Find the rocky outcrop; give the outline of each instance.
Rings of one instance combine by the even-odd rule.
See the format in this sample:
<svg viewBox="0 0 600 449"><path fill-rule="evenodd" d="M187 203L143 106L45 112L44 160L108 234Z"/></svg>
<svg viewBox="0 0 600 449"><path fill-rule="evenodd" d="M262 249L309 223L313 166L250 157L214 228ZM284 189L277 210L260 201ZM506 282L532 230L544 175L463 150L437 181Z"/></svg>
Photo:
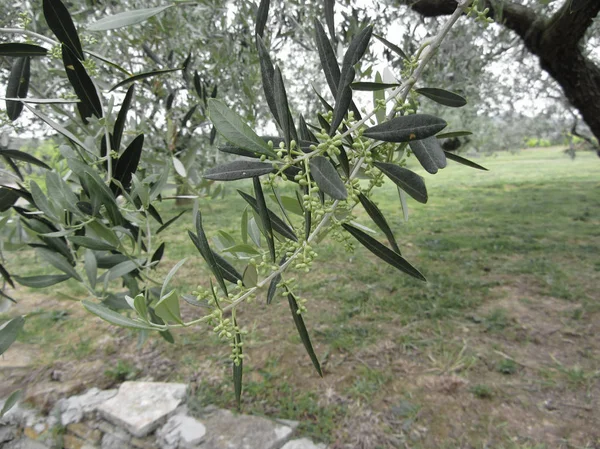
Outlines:
<svg viewBox="0 0 600 449"><path fill-rule="evenodd" d="M201 411L200 416L193 417L189 415L185 402L187 387L183 384L154 382L125 382L116 390L101 390L93 388L80 395L58 400L47 416L19 404L0 420L0 449L192 449L325 449L325 445L317 445L307 439L289 440L299 423L286 420L273 420L261 417L240 414L210 406Z"/></svg>

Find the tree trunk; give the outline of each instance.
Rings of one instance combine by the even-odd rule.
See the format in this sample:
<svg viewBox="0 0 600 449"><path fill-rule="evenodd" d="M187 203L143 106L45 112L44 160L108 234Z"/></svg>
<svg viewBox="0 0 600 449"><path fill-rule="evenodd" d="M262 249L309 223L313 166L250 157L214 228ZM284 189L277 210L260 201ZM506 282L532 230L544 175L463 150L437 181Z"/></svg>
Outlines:
<svg viewBox="0 0 600 449"><path fill-rule="evenodd" d="M528 50L539 58L541 67L557 81L570 103L578 110L598 141L600 142L600 68L583 55L579 43L596 16L600 11L600 0L565 0L564 5L549 18L542 17L528 7L507 1L497 2L487 1L485 6L490 8L490 16L519 35ZM410 5L413 10L424 16L435 16L451 14L457 6L456 0L397 0L402 4Z"/></svg>

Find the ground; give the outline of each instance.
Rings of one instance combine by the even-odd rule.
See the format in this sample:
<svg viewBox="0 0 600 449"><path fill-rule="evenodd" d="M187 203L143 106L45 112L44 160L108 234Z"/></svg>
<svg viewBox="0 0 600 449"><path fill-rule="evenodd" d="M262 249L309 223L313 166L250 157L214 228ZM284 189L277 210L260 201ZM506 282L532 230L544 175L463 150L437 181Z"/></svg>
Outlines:
<svg viewBox="0 0 600 449"><path fill-rule="evenodd" d="M597 287L600 270L600 181L597 176L600 162L592 153L580 153L573 161L556 148L476 158L491 171L481 172L452 163L435 176L425 175L430 199L426 206L410 202L410 220L404 223L393 185L374 197L396 233L404 256L428 277L427 284L408 278L360 248L349 254L327 239L319 248L315 270L299 279L299 293L308 300L305 319L325 375L319 379L296 333L285 297L268 307L262 298L242 309L239 321L246 330L243 412L301 420L300 433L328 443L332 449L351 448L591 448L600 446L600 296ZM153 337L140 347L135 332L115 328L86 313L77 301L85 293L74 283L53 290L36 291L22 287L12 293L20 302L0 318L28 313L26 329L0 362L0 397L16 386L26 386L30 400L47 409L55 398L93 386L107 387L132 377L191 382L190 409L209 403L234 408L228 348L202 326L175 333L175 346ZM164 273L182 257L190 258L176 277L182 291L189 292L199 283L207 285L207 270L185 235L191 220L185 216L168 234ZM219 228L239 236L237 215L243 206L231 188L224 201L202 204L206 224L212 237ZM7 266L33 273L34 255L9 258ZM189 317L196 316L196 309L184 303L182 312ZM359 221L369 226L367 214L359 210Z"/></svg>

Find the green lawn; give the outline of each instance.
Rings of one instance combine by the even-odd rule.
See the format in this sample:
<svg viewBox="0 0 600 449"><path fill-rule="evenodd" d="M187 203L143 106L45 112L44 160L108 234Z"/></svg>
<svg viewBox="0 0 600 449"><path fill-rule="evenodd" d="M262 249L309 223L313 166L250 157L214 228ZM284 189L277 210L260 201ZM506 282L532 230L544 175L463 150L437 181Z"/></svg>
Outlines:
<svg viewBox="0 0 600 449"><path fill-rule="evenodd" d="M316 375L297 335L285 300L266 307L263 297L241 308L238 320L247 331L243 412L301 420L300 432L337 447L382 448L524 448L593 447L600 442L600 340L600 296L597 289L600 276L600 159L593 153L579 153L572 161L558 147L478 158L474 161L489 168L489 173L452 164L433 177L411 164L426 180L430 200L426 206L410 200L410 220L404 223L395 187L388 184L374 196L396 234L404 256L429 279L425 284L392 269L358 245L352 254L326 238L317 249L319 256L311 273L298 276L298 293L309 300L304 318L325 371L323 380ZM138 375L193 383L190 405L193 410L208 403L234 407L227 348L202 326L176 333L175 348L156 337L140 349L134 332L112 329L63 297L82 297L83 291L73 283L41 294L22 288L16 294L23 302L9 313L18 313L21 306L32 313L18 346L38 351L40 366L52 366L77 359L102 360L107 370L97 375L117 380ZM191 257L176 278L183 291L191 291L199 284L208 286L207 270L187 236L192 216L187 214L163 236L167 244L163 273L182 257ZM222 201L201 201L206 231L213 237L219 228L239 237L239 218L243 205L232 187ZM370 227L367 213L356 207L359 222ZM186 305L183 313L192 317L194 310ZM165 216L177 212L165 205Z"/></svg>

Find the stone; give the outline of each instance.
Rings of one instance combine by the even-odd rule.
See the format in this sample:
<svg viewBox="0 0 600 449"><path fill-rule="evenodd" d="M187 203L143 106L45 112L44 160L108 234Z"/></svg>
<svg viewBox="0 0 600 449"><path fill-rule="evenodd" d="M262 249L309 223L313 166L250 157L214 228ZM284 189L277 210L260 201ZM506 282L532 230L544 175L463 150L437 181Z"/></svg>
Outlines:
<svg viewBox="0 0 600 449"><path fill-rule="evenodd" d="M66 426L67 433L76 436L85 441L90 442L94 444L100 442L102 437L102 433L100 430L93 428L88 425L84 423L73 423Z"/></svg>
<svg viewBox="0 0 600 449"><path fill-rule="evenodd" d="M106 433L103 435L101 443L101 449L131 449L132 446L129 445L130 438L128 437L125 439L120 438L120 435Z"/></svg>
<svg viewBox="0 0 600 449"><path fill-rule="evenodd" d="M18 440L14 440L7 444L2 447L2 449L49 449L48 447L40 442L26 438L22 438Z"/></svg>
<svg viewBox="0 0 600 449"><path fill-rule="evenodd" d="M326 449L326 446L323 444L316 444L311 440L307 438L300 438L302 439L297 439L289 441L280 449Z"/></svg>
<svg viewBox="0 0 600 449"><path fill-rule="evenodd" d="M140 449L156 449L159 447L156 443L154 438L150 437L145 438L141 438L133 437L130 441L130 443L133 448Z"/></svg>
<svg viewBox="0 0 600 449"><path fill-rule="evenodd" d="M96 388L92 388L84 394L63 399L57 402L56 407L61 417L61 422L63 426L67 426L71 424L79 422L88 414L92 413L101 404L112 398L117 394L117 390L100 390Z"/></svg>
<svg viewBox="0 0 600 449"><path fill-rule="evenodd" d="M0 425L0 446L1 448L3 444L16 438L17 434L17 427L15 426L4 425Z"/></svg>
<svg viewBox="0 0 600 449"><path fill-rule="evenodd" d="M183 415L175 415L170 418L164 426L157 431L157 436L160 447L164 449L190 448L199 444L203 439L206 433L206 428L202 423L191 417Z"/></svg>
<svg viewBox="0 0 600 449"><path fill-rule="evenodd" d="M185 384L154 382L124 382L120 387L117 395L98 406L97 410L105 419L125 429L134 436L140 438L146 436L165 422L185 399L187 388Z"/></svg>
<svg viewBox="0 0 600 449"><path fill-rule="evenodd" d="M201 446L204 449L277 449L287 442L293 433L293 428L265 418L246 415L235 415L227 410L219 410L201 419L207 430L206 436Z"/></svg>
<svg viewBox="0 0 600 449"><path fill-rule="evenodd" d="M71 434L67 434L62 437L63 443L63 449L81 449L85 443L85 440L77 436Z"/></svg>

